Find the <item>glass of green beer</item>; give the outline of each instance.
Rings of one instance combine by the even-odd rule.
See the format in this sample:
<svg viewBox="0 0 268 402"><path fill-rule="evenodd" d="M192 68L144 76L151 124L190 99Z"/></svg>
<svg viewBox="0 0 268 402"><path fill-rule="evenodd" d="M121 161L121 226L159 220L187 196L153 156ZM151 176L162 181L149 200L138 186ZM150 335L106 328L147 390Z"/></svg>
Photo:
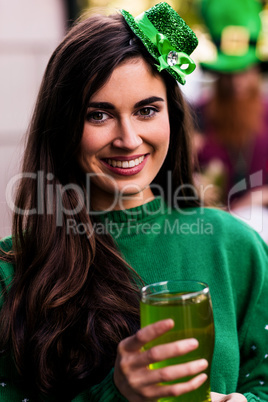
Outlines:
<svg viewBox="0 0 268 402"><path fill-rule="evenodd" d="M151 370L175 364L179 364L198 359L205 358L209 364L208 368L204 371L208 376L207 380L198 389L183 395L175 397L166 397L158 400L162 402L166 401L193 402L210 402L210 369L212 360L214 345L214 326L212 306L208 285L204 283L195 281L166 281L148 285L142 288L141 293L140 309L141 317L141 327L143 327L160 320L170 318L174 320L175 325L170 331L151 342L145 345L144 349L146 350L156 345L167 343L182 339L193 338L197 339L199 343L199 347L195 350L185 355L158 362L150 365ZM184 382L193 377L185 377L172 382L175 383Z"/></svg>

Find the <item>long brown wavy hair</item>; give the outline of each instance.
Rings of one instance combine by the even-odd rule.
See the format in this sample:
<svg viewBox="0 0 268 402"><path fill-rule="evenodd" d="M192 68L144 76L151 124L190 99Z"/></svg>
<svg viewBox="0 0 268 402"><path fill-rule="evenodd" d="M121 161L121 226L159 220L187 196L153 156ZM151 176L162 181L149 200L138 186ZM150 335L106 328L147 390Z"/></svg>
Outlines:
<svg viewBox="0 0 268 402"><path fill-rule="evenodd" d="M89 99L107 80L115 68L124 60L142 56L155 74L159 74L155 66L155 62L138 39L130 41L134 36L121 15L107 16L96 15L81 21L72 28L52 55L45 72L28 134L22 172L28 174L20 182L15 203L17 208L13 222L13 248L11 254L2 255L1 259L14 263L15 273L12 285L5 293L5 302L1 312L0 349L6 349L13 357L22 380L37 395L49 395L60 401L68 401L85 388L100 382L114 365L117 344L124 338L134 333L139 328L139 287L141 283L134 270L125 262L109 234L99 235L93 231L93 220L87 210L85 201L90 195L86 192L85 176L76 161ZM177 83L169 74L163 71L162 75L167 88L171 133L170 145L167 157L155 181L167 191L166 177L168 170L172 172L174 189L183 184L192 185L192 158L189 145L189 113ZM71 232L67 235L67 224L68 218L88 228L88 233L77 235ZM186 186L183 207L194 205L191 186ZM40 182L37 177L43 181L44 194L40 198ZM65 212L59 217L59 209Z"/></svg>

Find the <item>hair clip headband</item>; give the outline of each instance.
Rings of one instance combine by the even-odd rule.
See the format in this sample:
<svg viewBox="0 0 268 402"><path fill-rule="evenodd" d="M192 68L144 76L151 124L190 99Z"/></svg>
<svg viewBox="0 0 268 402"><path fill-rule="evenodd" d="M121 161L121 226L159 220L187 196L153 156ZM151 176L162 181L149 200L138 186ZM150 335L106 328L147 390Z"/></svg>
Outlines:
<svg viewBox="0 0 268 402"><path fill-rule="evenodd" d="M177 80L182 84L185 84L185 76L193 72L196 66L194 62L189 56L196 47L198 43L197 37L185 22L169 4L162 2L152 7L135 18L128 11L120 10L127 23L135 34L142 42L151 55L158 61L157 67L159 71L165 69Z"/></svg>

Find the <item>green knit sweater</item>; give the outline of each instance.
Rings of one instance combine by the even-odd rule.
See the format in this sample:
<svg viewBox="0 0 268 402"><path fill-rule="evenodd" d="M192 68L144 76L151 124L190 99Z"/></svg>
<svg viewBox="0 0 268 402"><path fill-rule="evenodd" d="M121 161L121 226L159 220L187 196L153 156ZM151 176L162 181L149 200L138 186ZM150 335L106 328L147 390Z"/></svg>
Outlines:
<svg viewBox="0 0 268 402"><path fill-rule="evenodd" d="M197 208L182 210L169 210L160 198L158 198L143 206L124 211L109 212L101 216L102 225L96 224L95 231L109 230L126 260L138 273L146 284L171 279L190 279L206 282L210 288L214 313L216 338L211 374L211 391L226 394L237 392L244 394L249 402L268 401L268 247L253 230L227 213L215 209ZM98 402L125 401L113 383L113 369L104 380L76 397L72 402L94 401ZM11 363L1 359L0 364L0 401L33 401L29 393L16 388L13 383L15 370ZM14 267L2 262L0 266L6 281L10 281ZM4 244L5 248L11 248L11 241L7 239Z"/></svg>

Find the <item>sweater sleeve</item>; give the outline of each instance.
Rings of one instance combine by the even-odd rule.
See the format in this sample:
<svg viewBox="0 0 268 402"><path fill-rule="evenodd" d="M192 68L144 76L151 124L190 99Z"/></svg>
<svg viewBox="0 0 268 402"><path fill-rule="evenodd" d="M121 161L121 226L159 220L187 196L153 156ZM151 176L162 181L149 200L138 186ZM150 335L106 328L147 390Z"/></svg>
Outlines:
<svg viewBox="0 0 268 402"><path fill-rule="evenodd" d="M116 387L113 380L113 368L106 377L101 383L94 386L88 390L83 392L83 393L78 395L72 402L127 402L127 399L123 397Z"/></svg>
<svg viewBox="0 0 268 402"><path fill-rule="evenodd" d="M240 350L240 368L237 392L244 394L249 402L253 402L268 401L268 246L257 236L255 243L254 249L249 255L251 268L253 271L248 279L251 281L247 304L242 323L239 328Z"/></svg>

